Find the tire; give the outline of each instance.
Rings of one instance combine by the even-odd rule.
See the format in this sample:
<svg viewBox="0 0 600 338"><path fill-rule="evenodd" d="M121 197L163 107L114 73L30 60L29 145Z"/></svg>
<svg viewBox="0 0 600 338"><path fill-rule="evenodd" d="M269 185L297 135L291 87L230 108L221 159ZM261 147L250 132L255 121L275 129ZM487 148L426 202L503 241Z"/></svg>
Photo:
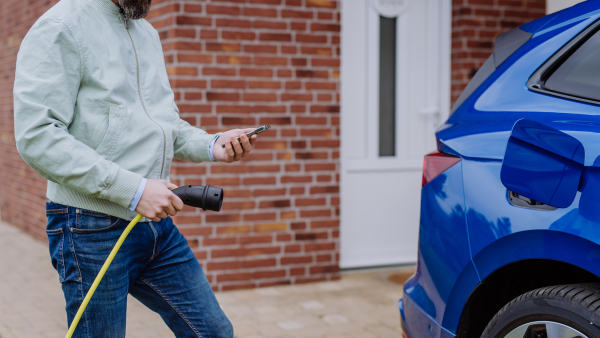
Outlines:
<svg viewBox="0 0 600 338"><path fill-rule="evenodd" d="M528 292L516 298L504 306L490 321L482 334L481 338L532 338L536 337L559 338L567 337L600 338L600 284L572 284L546 287Z"/></svg>

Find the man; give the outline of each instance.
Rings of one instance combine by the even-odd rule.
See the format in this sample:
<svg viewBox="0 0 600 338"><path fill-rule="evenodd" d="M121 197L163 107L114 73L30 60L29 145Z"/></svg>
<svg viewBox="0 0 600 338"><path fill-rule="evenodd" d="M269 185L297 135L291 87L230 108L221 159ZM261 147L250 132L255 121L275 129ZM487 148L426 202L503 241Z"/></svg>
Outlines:
<svg viewBox="0 0 600 338"><path fill-rule="evenodd" d="M251 130L234 129L219 135L209 135L180 119L168 80L158 33L144 18L148 13L151 0L62 0L40 18L25 37L18 55L14 89L15 132L18 151L29 165L48 180L47 229L52 264L58 273L66 301L67 318L70 323L105 259L128 222L138 213L145 217L132 231L108 271L86 310L73 337L125 337L126 298L128 293L159 314L177 337L234 337L231 324L221 309L199 264L184 238L170 220L184 205L170 190L177 186L167 182L172 158L194 162L211 161L234 162L249 153L257 137L248 139L244 133Z"/></svg>

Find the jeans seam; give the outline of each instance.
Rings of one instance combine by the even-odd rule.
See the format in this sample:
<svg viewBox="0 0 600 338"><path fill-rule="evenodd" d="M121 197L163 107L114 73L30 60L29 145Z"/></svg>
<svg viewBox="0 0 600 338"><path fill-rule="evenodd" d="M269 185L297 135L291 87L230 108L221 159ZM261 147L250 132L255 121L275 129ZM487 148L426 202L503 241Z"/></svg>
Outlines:
<svg viewBox="0 0 600 338"><path fill-rule="evenodd" d="M138 278L152 289L164 300L168 303L171 307L188 325L192 330L199 338L203 338L203 336L199 333L197 329L191 322L167 296L156 286L148 280L145 278L140 276Z"/></svg>
<svg viewBox="0 0 600 338"><path fill-rule="evenodd" d="M60 281L63 282L65 281L66 275L66 269L64 257L64 245L65 237L64 232L61 232L61 237L60 254L62 268Z"/></svg>
<svg viewBox="0 0 600 338"><path fill-rule="evenodd" d="M152 222L149 222L149 226L152 232L154 237L154 241L152 253L151 259L152 261L155 257L157 253L156 254L156 249L158 237L158 235L157 231L152 224Z"/></svg>
<svg viewBox="0 0 600 338"><path fill-rule="evenodd" d="M71 248L74 261L74 264L77 271L78 279L79 280L81 284L83 284L82 277L75 249L74 244L73 232L69 230L69 233ZM70 217L69 219L70 214L67 214L67 227L69 227L70 221Z"/></svg>

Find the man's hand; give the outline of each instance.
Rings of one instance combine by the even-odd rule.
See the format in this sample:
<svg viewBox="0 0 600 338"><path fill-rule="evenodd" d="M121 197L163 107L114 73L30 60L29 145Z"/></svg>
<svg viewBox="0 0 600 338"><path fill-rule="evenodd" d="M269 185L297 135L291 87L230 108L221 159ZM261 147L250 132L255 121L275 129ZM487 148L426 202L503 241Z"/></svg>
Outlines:
<svg viewBox="0 0 600 338"><path fill-rule="evenodd" d="M184 207L184 204L179 197L172 193L171 190L177 188L177 186L164 180L158 180L148 179L144 191L136 208L136 212L153 221L158 222L162 219L169 216L173 216Z"/></svg>
<svg viewBox="0 0 600 338"><path fill-rule="evenodd" d="M245 135L256 128L248 128L246 129L236 129L230 130L221 134L215 143L213 149L213 158L217 161L230 163L239 160L250 152L256 140L257 135L250 136L250 139ZM240 136L241 142L236 139ZM225 148L222 148L222 144L225 144Z"/></svg>

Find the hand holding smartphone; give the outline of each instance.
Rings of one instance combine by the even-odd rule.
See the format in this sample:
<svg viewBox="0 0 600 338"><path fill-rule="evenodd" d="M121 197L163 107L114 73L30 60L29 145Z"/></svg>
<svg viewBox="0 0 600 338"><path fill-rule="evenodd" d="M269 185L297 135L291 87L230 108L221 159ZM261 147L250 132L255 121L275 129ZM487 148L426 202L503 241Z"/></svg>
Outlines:
<svg viewBox="0 0 600 338"><path fill-rule="evenodd" d="M259 134L271 128L271 126L269 125L264 125L251 131L245 134L249 139L252 135ZM236 139L241 142L240 136ZM222 144L222 148L225 148L225 144ZM231 144L231 141L230 142Z"/></svg>

